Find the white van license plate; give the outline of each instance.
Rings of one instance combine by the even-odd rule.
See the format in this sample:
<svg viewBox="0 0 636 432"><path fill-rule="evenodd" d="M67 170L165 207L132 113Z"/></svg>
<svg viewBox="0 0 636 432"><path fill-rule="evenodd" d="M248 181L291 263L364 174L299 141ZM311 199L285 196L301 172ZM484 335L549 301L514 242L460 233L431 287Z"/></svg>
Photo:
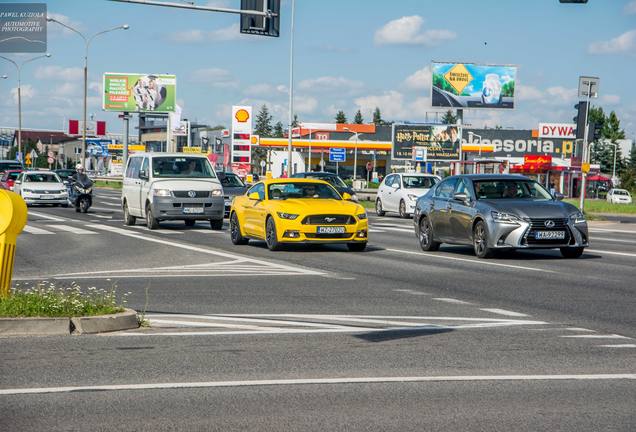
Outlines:
<svg viewBox="0 0 636 432"><path fill-rule="evenodd" d="M204 213L204 209L201 207L184 207L183 209L183 213L186 214L200 214Z"/></svg>
<svg viewBox="0 0 636 432"><path fill-rule="evenodd" d="M565 239L565 231L537 231L534 237L538 240L560 240Z"/></svg>
<svg viewBox="0 0 636 432"><path fill-rule="evenodd" d="M340 234L345 233L345 227L341 226L319 226L317 229L317 233L320 234Z"/></svg>

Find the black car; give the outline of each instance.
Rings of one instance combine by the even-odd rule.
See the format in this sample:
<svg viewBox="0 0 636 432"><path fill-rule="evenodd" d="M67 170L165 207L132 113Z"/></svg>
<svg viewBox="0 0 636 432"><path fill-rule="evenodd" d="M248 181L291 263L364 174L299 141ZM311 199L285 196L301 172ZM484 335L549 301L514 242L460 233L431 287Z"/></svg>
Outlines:
<svg viewBox="0 0 636 432"><path fill-rule="evenodd" d="M231 205L233 197L244 194L247 188L239 176L234 173L230 172L217 172L217 175L220 181L223 191L225 207L225 217L229 217L229 212Z"/></svg>
<svg viewBox="0 0 636 432"><path fill-rule="evenodd" d="M12 160L0 160L0 174L10 170L20 170L24 169L23 165L18 161Z"/></svg>
<svg viewBox="0 0 636 432"><path fill-rule="evenodd" d="M316 179L325 181L329 183L342 195L347 192L350 195L352 200L357 202L358 200L357 196L351 187L347 186L345 182L337 175L333 173L327 172L305 172L303 173L297 173L290 176L293 178L305 178Z"/></svg>

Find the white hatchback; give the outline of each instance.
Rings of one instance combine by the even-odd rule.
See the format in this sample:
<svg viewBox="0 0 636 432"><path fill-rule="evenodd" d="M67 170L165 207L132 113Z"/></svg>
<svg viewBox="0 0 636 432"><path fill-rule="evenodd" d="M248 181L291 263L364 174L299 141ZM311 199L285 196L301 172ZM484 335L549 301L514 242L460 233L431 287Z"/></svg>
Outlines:
<svg viewBox="0 0 636 432"><path fill-rule="evenodd" d="M22 196L27 205L38 204L47 204L68 206L68 195L67 190L64 184L56 173L49 171L37 171L23 171L14 182L14 192Z"/></svg>
<svg viewBox="0 0 636 432"><path fill-rule="evenodd" d="M384 216L386 212L395 212L399 213L400 217L405 218L412 216L414 211L417 199L428 192L441 178L435 175L418 173L395 173L386 176L380 185L377 193L376 202L376 212L378 216Z"/></svg>
<svg viewBox="0 0 636 432"><path fill-rule="evenodd" d="M611 189L608 193L606 199L609 203L616 204L632 204L632 198L628 190L622 189Z"/></svg>

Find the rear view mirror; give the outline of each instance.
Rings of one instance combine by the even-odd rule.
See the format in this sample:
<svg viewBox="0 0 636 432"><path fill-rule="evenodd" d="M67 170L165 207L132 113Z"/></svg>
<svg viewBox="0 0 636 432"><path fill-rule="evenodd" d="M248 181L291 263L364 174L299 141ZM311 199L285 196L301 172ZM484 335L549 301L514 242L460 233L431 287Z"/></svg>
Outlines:
<svg viewBox="0 0 636 432"><path fill-rule="evenodd" d="M469 201L468 195L465 193L456 193L453 195L453 199L459 201L464 202L464 203Z"/></svg>
<svg viewBox="0 0 636 432"><path fill-rule="evenodd" d="M13 183L16 184L20 184L23 183L19 180L17 180Z"/></svg>
<svg viewBox="0 0 636 432"><path fill-rule="evenodd" d="M148 173L144 170L140 170L139 173L139 178L143 180L148 180Z"/></svg>
<svg viewBox="0 0 636 432"><path fill-rule="evenodd" d="M253 200L259 201L260 200L260 196L257 192L253 192L248 195L248 199Z"/></svg>
<svg viewBox="0 0 636 432"><path fill-rule="evenodd" d="M400 187L399 183L393 183L391 186L392 188L396 190L399 189L400 189Z"/></svg>
<svg viewBox="0 0 636 432"><path fill-rule="evenodd" d="M555 192L554 194L554 198L559 201L563 200L565 196L561 193L559 192Z"/></svg>

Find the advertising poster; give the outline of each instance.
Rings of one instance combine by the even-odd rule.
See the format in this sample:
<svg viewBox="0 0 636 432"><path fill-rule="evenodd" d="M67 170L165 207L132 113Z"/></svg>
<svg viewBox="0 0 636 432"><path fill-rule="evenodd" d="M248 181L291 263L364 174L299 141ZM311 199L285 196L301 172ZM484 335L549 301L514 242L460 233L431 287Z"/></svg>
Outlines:
<svg viewBox="0 0 636 432"><path fill-rule="evenodd" d="M517 66L482 65L467 63L446 63L432 62L432 107L477 108L486 108L509 109L514 108L515 85L517 70Z"/></svg>
<svg viewBox="0 0 636 432"><path fill-rule="evenodd" d="M0 53L43 53L47 51L47 7L46 3L6 3L2 2L0 5Z"/></svg>
<svg viewBox="0 0 636 432"><path fill-rule="evenodd" d="M413 147L426 147L427 161L456 161L460 160L460 145L457 126L453 125L405 125L397 124L393 126L392 151L392 160L413 160Z"/></svg>
<svg viewBox="0 0 636 432"><path fill-rule="evenodd" d="M128 112L146 112L169 113L175 111L176 99L176 75L155 74L105 73L103 79L103 109L107 111Z"/></svg>

